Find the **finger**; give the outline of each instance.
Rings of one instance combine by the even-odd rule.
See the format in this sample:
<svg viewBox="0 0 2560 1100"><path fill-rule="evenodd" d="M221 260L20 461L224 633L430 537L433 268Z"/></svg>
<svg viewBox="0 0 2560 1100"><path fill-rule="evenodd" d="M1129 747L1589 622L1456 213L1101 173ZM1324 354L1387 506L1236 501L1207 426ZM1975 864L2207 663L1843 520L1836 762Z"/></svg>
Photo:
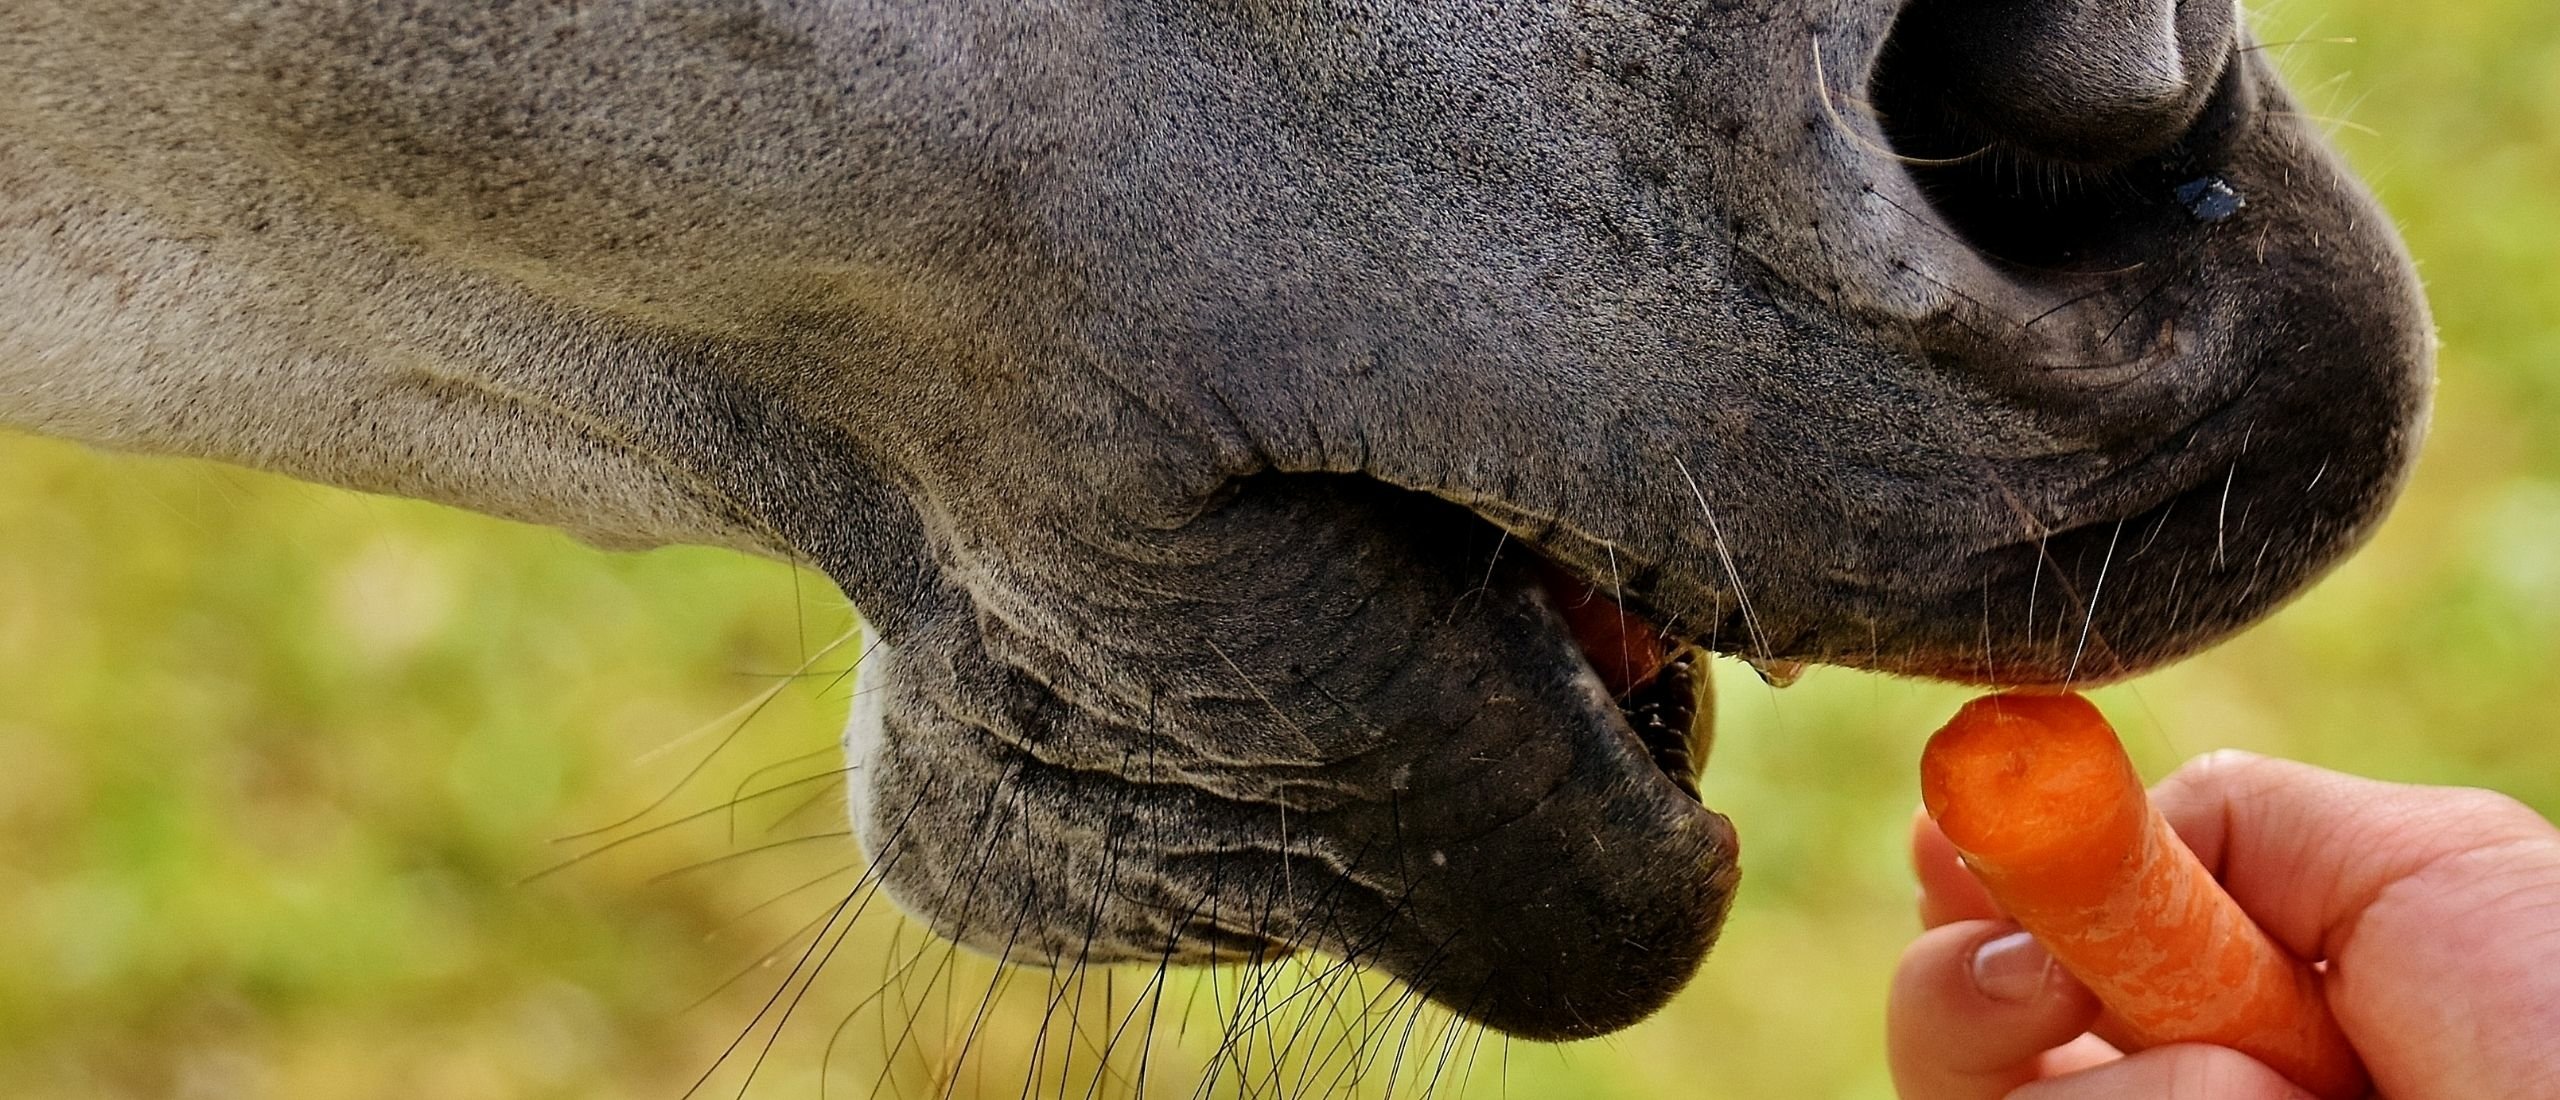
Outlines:
<svg viewBox="0 0 2560 1100"><path fill-rule="evenodd" d="M2042 1076L2051 1077L2076 1072L2125 1057L2121 1050L2096 1033L2082 1035L2062 1046L2046 1052L2042 1055L2039 1063Z"/></svg>
<svg viewBox="0 0 2560 1100"><path fill-rule="evenodd" d="M2009 1094L2008 1100L2317 1100L2258 1061L2227 1048L2195 1044L2177 1044L2148 1050L2080 1071L2031 1083Z"/></svg>
<svg viewBox="0 0 2560 1100"><path fill-rule="evenodd" d="M2334 940L2385 887L2427 866L2477 849L2533 839L2560 848L2560 832L2514 800L2488 792L2391 784L2237 751L2223 751L2193 759L2154 788L2153 803L2201 860L2263 928L2298 955L2315 960L2333 955Z"/></svg>
<svg viewBox="0 0 2560 1100"><path fill-rule="evenodd" d="M1994 919L2004 916L1979 882L1963 865L1955 847L1924 811L1915 811L1911 844L1911 857L1920 888L1918 906L1923 929L1934 928L1957 921Z"/></svg>
<svg viewBox="0 0 2560 1100"><path fill-rule="evenodd" d="M2254 919L2302 957L2325 961L2327 998L2383 1093L2405 1100L2501 1095L2560 1095L2560 972L2539 964L2560 949L2560 832L2521 804L2488 792L2385 784L2247 754L2220 753L2195 761L2162 783L2154 802Z"/></svg>
<svg viewBox="0 0 2560 1100"><path fill-rule="evenodd" d="M2011 923L1966 920L1925 932L1906 949L1891 989L1888 1007L1888 1058L1897 1093L1906 1100L1996 1100L2041 1074L2040 1056L2080 1036L2098 1013L2094 998Z"/></svg>

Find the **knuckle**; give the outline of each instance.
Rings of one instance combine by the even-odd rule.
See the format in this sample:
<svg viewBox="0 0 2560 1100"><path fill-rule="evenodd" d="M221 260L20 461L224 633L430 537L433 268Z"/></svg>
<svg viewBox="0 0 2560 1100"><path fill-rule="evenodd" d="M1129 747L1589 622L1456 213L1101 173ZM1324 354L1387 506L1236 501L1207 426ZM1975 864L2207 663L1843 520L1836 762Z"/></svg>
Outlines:
<svg viewBox="0 0 2560 1100"><path fill-rule="evenodd" d="M2551 825L2537 811L2517 798L2497 791L2480 788L2451 788L2444 791L2443 816L2449 820L2461 820L2467 827L2485 834L2526 836L2550 833Z"/></svg>
<svg viewBox="0 0 2560 1100"><path fill-rule="evenodd" d="M2387 803L2387 811L2374 819L2378 826L2389 826L2389 848L2412 866L2410 870L2447 861L2464 860L2484 850L2512 850L2521 845L2547 845L2560 847L2560 832L2536 810L2511 796L2483 788L2407 786L2396 788L2397 796Z"/></svg>

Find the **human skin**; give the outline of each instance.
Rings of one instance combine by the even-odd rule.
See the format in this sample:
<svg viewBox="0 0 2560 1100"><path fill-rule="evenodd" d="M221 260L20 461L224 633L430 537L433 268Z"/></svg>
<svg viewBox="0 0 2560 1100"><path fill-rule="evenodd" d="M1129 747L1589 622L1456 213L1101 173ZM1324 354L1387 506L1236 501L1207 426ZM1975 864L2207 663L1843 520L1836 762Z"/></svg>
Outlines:
<svg viewBox="0 0 2560 1100"><path fill-rule="evenodd" d="M2494 792L2383 783L2251 754L2224 751L2193 760L2152 790L2154 804L2232 895L2274 938L2302 957L2327 961L2325 994L2384 1097L2396 1100L2560 1097L2560 974L2544 964L2560 949L2560 830L2520 802ZM1888 1046L1893 1079L1904 1100L2298 1100L2310 1095L2236 1050L2196 1044L2165 1046L2125 1056L2090 1032L2104 1030L2095 999L1999 913L1925 815L1915 825L1913 849L1924 933L1905 952L1889 993Z"/></svg>

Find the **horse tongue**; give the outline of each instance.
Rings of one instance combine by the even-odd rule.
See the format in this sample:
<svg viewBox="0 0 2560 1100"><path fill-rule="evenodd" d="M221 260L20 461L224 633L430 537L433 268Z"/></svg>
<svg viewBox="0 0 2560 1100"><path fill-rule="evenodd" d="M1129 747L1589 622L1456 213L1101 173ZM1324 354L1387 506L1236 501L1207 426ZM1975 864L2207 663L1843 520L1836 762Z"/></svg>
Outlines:
<svg viewBox="0 0 2560 1100"><path fill-rule="evenodd" d="M1629 612L1602 592L1553 566L1541 564L1541 580L1572 633L1574 640L1613 696L1622 696L1651 679L1668 660L1668 648L1659 629L1642 617Z"/></svg>

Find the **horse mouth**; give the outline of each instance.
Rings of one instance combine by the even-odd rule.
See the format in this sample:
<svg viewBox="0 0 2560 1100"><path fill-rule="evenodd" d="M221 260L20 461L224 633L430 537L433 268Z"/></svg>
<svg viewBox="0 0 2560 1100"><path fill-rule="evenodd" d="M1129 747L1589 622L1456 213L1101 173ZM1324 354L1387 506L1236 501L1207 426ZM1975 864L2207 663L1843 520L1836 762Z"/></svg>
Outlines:
<svg viewBox="0 0 2560 1100"><path fill-rule="evenodd" d="M1710 712L1708 652L1694 643L1676 640L1644 614L1630 609L1598 587L1547 561L1537 571L1539 583L1590 669L1616 705L1627 735L1635 740L1664 775L1693 802L1700 799L1698 784L1712 741L1712 716Z"/></svg>

